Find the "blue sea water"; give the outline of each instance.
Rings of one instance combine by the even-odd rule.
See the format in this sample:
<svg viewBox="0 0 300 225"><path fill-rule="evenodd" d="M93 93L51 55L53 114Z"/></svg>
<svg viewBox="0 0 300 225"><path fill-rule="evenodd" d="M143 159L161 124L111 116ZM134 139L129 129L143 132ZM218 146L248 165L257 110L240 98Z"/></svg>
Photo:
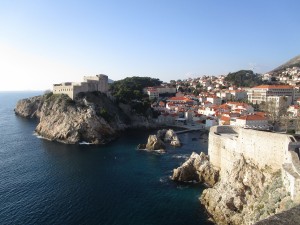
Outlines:
<svg viewBox="0 0 300 225"><path fill-rule="evenodd" d="M155 131L128 131L117 140L105 146L79 145L65 145L41 139L33 134L37 121L16 117L13 111L18 99L41 94L37 92L1 92L0 97L0 224L41 224L45 225L64 224L143 225L175 225L212 224L207 221L207 216L198 199L203 189L200 184L178 184L169 179L173 168L178 166L194 151L198 152L202 151L207 152L207 137L201 138L199 132L180 134L180 138L184 144L182 148L168 148L167 154L157 154L135 150L137 144L146 142L148 134Z"/></svg>

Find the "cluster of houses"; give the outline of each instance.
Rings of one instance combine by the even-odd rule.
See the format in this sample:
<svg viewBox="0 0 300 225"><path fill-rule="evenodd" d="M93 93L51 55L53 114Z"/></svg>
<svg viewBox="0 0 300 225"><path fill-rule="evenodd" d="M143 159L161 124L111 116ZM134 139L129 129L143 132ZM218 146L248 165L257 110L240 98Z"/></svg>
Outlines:
<svg viewBox="0 0 300 225"><path fill-rule="evenodd" d="M266 81L272 81L272 79L275 79L279 81L280 82L291 85L297 85L300 81L300 68L298 67L293 67L291 68L286 68L285 70L278 72L275 73L277 74L271 73L267 73L263 75L262 79Z"/></svg>
<svg viewBox="0 0 300 225"><path fill-rule="evenodd" d="M160 116L158 118L158 122L164 124L190 124L193 126L201 125L208 127L215 125L230 125L248 128L266 130L271 129L271 126L268 122L268 112L256 111L253 106L257 106L263 103L272 103L275 114L279 114L281 108L285 109L285 113L291 118L298 117L300 112L300 92L296 86L286 85L261 85L251 88L240 88L230 87L226 89L218 89L211 91L204 91L197 95L192 94L186 95L181 92L177 92L175 97L169 97L164 101L160 101L153 105L154 109L160 112Z"/></svg>
<svg viewBox="0 0 300 225"><path fill-rule="evenodd" d="M144 93L148 95L150 99L158 100L152 106L155 110L161 112L157 122L164 124L189 124L193 126L201 125L207 127L215 125L231 125L257 129L269 129L268 118L270 111L266 110L259 112L255 111L253 107L263 104L270 104L273 108L273 112L278 115L284 111L284 116L291 119L295 119L299 117L300 113L300 87L296 85L283 84L277 85L261 85L251 88L244 88L231 86L223 79L227 76L203 76L203 77L184 80L172 81L168 84L165 83L160 86L143 88ZM94 76L85 76L82 82L67 82L53 85L53 92L56 94L68 94L72 100L77 94L81 92L100 91L104 93L108 93L108 76L101 74ZM300 69L296 67L282 71L282 76L292 78L295 82L300 76ZM180 92L184 89L189 89L189 92ZM202 90L197 93L192 90ZM267 77L267 73L262 77Z"/></svg>

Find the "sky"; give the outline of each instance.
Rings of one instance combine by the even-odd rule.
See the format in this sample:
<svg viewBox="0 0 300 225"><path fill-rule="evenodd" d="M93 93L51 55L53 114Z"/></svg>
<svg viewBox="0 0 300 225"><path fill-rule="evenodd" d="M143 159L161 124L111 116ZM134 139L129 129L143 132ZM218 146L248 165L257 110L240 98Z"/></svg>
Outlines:
<svg viewBox="0 0 300 225"><path fill-rule="evenodd" d="M107 74L111 80L118 80L132 76L148 76L165 81L198 77L202 75L220 75L244 69L251 69L258 73L267 72L300 54L300 31L299 27L300 17L300 0L294 0L183 0L179 1L175 0L99 0L95 1L85 0L19 0L0 0L0 91L17 90L44 90L52 88L52 84L70 81L81 81L84 75Z"/></svg>

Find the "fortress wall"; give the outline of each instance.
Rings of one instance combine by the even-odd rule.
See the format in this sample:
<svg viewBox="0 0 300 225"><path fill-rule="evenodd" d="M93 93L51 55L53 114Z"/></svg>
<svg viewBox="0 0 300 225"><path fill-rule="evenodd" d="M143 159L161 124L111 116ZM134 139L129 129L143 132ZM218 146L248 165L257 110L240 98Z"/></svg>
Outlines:
<svg viewBox="0 0 300 225"><path fill-rule="evenodd" d="M266 166L271 167L274 171L278 170L282 168L282 164L286 162L288 159L287 155L288 151L288 146L290 142L289 136L284 134L273 133L240 128L239 133L238 144L239 148L235 149L241 153L247 158L253 159L254 161L260 168L264 168Z"/></svg>
<svg viewBox="0 0 300 225"><path fill-rule="evenodd" d="M84 82L74 83L76 82L67 82L59 84L54 84L53 87L53 93L56 94L66 94L72 99L74 99L78 93L83 92L102 91L100 92L106 93L108 90L108 76L104 75L98 75L96 76L85 76L84 78Z"/></svg>
<svg viewBox="0 0 300 225"><path fill-rule="evenodd" d="M73 99L73 86L71 85L63 85L59 86L53 86L53 94L66 94L71 98Z"/></svg>
<svg viewBox="0 0 300 225"><path fill-rule="evenodd" d="M288 144L290 141L288 136L280 134L240 128L233 128L229 126L218 126L210 128L208 153L212 164L216 167L223 169L225 169L231 165L236 159L235 154L243 154L245 158L249 158L250 159L261 168L270 167L275 171L281 169L284 162L288 161L287 153L288 151Z"/></svg>
<svg viewBox="0 0 300 225"><path fill-rule="evenodd" d="M298 156L296 152L292 151L289 151L290 164L288 163L284 165L282 171L282 175L283 181L287 191L289 191L291 195L292 199L296 200L295 201L300 203L300 161Z"/></svg>
<svg viewBox="0 0 300 225"><path fill-rule="evenodd" d="M298 143L292 142L289 135L239 128L235 128L228 126L215 126L210 129L209 138L209 143L208 152L211 163L220 170L221 176L222 177L224 173L230 173L234 162L242 155L247 159L249 159L261 169L268 168L268 172L273 172L281 170L284 185L289 193L290 193L293 200L300 203L300 162L299 157L295 151L289 151L289 146L292 144L300 145Z"/></svg>
<svg viewBox="0 0 300 225"><path fill-rule="evenodd" d="M87 83L85 82L81 82L80 85L78 85L74 86L73 97L72 99L75 98L78 93L83 92L88 92L89 88Z"/></svg>
<svg viewBox="0 0 300 225"><path fill-rule="evenodd" d="M209 139L208 149L208 153L210 161L213 165L219 169L221 169L221 158L222 144L222 140L218 135L214 134L216 126L210 128Z"/></svg>

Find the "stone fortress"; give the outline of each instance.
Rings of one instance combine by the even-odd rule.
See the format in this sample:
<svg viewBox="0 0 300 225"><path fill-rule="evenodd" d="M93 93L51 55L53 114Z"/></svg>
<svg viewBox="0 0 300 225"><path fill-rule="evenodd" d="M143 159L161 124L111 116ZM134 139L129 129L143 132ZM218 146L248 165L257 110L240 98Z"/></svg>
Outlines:
<svg viewBox="0 0 300 225"><path fill-rule="evenodd" d="M209 144L208 153L210 161L214 167L220 169L221 175L225 173L230 173L227 168L232 168L234 160L236 159L238 155L243 155L246 160L250 160L256 164L262 170L267 169L271 172L281 171L283 183L287 191L295 202L300 202L300 165L299 154L300 142L299 138L291 135L254 130L228 126L215 126L210 128L209 139Z"/></svg>
<svg viewBox="0 0 300 225"><path fill-rule="evenodd" d="M54 84L53 87L53 93L56 94L66 94L73 100L79 92L86 92L99 91L103 93L107 93L108 89L108 76L103 74L98 74L100 75L92 76L84 76L83 80L85 81L81 82L66 82L58 84Z"/></svg>

